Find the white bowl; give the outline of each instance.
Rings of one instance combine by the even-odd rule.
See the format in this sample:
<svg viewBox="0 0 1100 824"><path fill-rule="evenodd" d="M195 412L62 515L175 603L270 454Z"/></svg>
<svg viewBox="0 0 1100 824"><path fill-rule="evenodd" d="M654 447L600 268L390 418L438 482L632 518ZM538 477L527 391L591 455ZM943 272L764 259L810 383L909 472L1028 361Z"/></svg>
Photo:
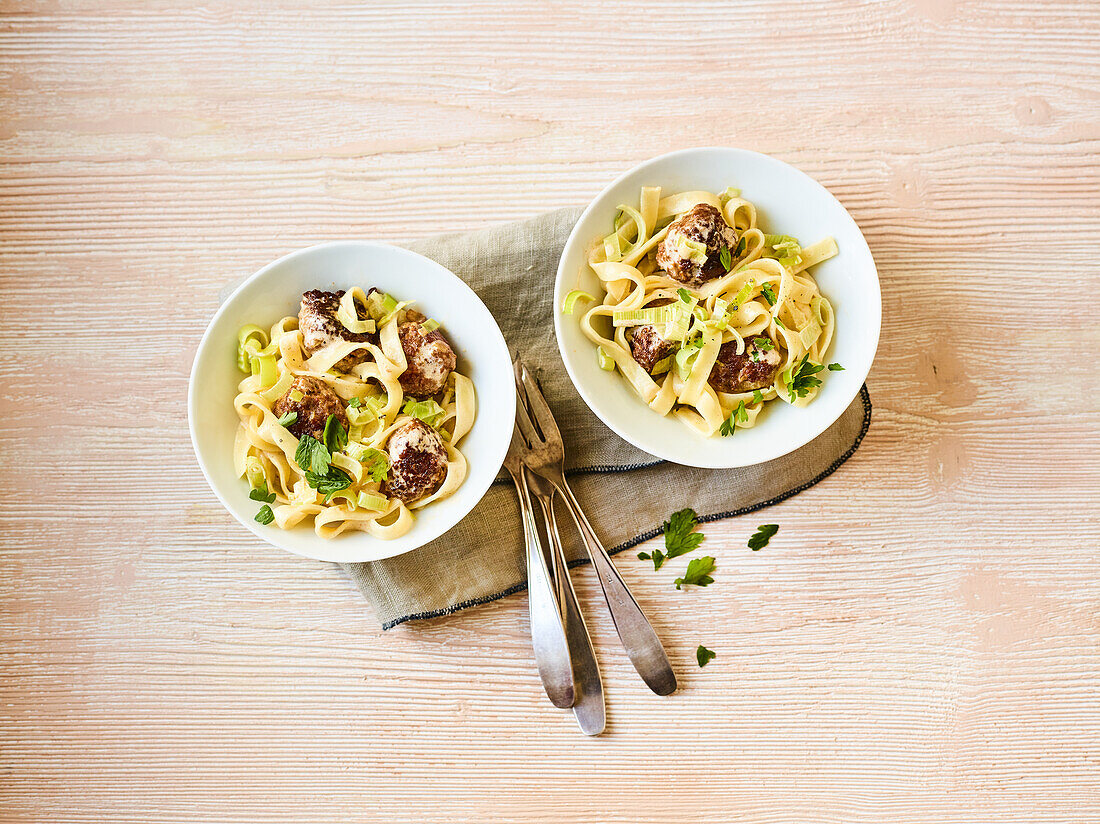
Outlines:
<svg viewBox="0 0 1100 824"><path fill-rule="evenodd" d="M464 518L485 494L500 469L510 441L515 413L515 395L509 349L492 315L471 288L442 265L409 250L374 242L348 241L318 245L294 252L262 268L248 279L219 308L198 346L189 383L189 413L191 437L198 461L213 491L233 517L266 542L301 555L325 561L354 562L376 560L408 552L438 537ZM414 300L419 311L438 320L459 358L459 367L473 382L479 404L475 424L459 445L468 462L469 475L454 494L415 512L415 526L401 538L385 541L358 531L328 539L317 536L310 520L289 531L253 521L260 504L248 498L248 484L233 471L232 450L238 419L232 404L241 375L234 364L238 329L249 322L266 327L285 316L297 314L301 294L311 289L346 289L353 286L376 287L402 300Z"/></svg>
<svg viewBox="0 0 1100 824"><path fill-rule="evenodd" d="M665 193L702 189L718 193L732 185L757 206L762 226L769 232L793 235L808 244L830 234L836 238L840 254L811 270L836 312L836 330L827 361L841 363L847 371L822 373L823 384L816 398L804 409L781 403L768 404L755 426L728 437L700 435L672 416L662 417L649 410L620 375L599 369L594 346L579 330L579 312L571 316L554 313L558 346L566 368L581 397L607 426L631 444L659 458L690 466L720 468L747 466L774 459L795 450L826 430L855 398L869 371L878 343L881 319L881 298L875 265L865 239L847 211L823 186L792 166L762 154L733 148L702 148L679 151L654 158L625 173L602 191L581 215L564 248L555 283L555 305L559 310L566 293L577 288L599 295L598 278L586 265L585 252L593 240L606 234L617 204L636 204L642 186L661 186Z"/></svg>

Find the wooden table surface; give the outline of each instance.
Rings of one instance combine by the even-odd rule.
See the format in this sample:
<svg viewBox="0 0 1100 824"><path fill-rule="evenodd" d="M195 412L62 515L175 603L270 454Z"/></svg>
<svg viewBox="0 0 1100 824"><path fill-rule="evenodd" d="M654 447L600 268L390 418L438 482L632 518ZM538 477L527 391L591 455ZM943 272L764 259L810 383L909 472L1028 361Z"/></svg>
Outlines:
<svg viewBox="0 0 1100 824"><path fill-rule="evenodd" d="M1096 372L1100 228L1100 4L1084 2L666 3L532 2L521 4L49 2L5 3L0 40L0 275L2 487L0 574L0 819L7 821L149 822L444 821L1084 822L1100 820L1100 539ZM642 159L676 148L714 143L757 149L799 166L833 191L861 225L878 263L884 298L883 337L869 382L876 413L863 447L835 476L766 513L705 527L721 573L709 589L680 593L628 553L619 564L666 640L683 688L672 698L652 696L633 674L585 569L581 593L593 612L609 701L609 732L588 740L542 697L529 648L525 595L384 633L342 572L265 546L229 519L201 477L187 437L185 395L192 354L224 286L289 250L337 237L400 240L505 221L588 201L608 180ZM782 528L764 552L747 551L746 535L765 518ZM699 642L719 653L704 671L693 660Z"/></svg>

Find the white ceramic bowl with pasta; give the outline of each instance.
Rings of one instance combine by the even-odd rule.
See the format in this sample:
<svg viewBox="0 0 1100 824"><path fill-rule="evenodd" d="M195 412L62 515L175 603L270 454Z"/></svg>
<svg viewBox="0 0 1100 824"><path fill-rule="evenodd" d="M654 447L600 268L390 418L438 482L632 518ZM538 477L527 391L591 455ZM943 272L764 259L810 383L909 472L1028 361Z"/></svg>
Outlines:
<svg viewBox="0 0 1100 824"><path fill-rule="evenodd" d="M875 264L865 240L849 213L825 188L789 164L755 152L729 148L699 148L675 152L652 159L625 173L602 191L581 215L564 248L555 282L555 329L562 360L578 391L595 414L618 435L648 453L676 463L707 468L728 468L752 465L777 458L808 443L834 423L860 391L876 352L881 320L881 299ZM756 306L742 308L740 322L761 338L761 347L781 351L796 361L805 353L822 363L805 398L788 393L791 372L777 370L773 388L754 395L742 388L720 392L691 372L691 358L681 364L674 392L668 357L648 373L631 358L634 339L611 327L611 304L652 306L676 299L675 284L654 261L654 244L646 261L644 248L608 234L613 226L635 240L637 233L626 213L614 223L620 203L649 214L637 218L655 244L672 215L680 215L677 193L724 193L728 188L740 191L709 198L730 221L730 199L748 201L755 210L756 245L767 232L771 245L802 238L801 258L783 257L792 251L764 246L763 255L781 259L789 271L752 253L753 242L722 254L725 275L694 288L687 314L699 302L698 333L691 340L704 351L693 362L714 358L722 340L733 336L738 295L755 294ZM783 352L792 317L808 326L805 350L796 343ZM636 269L596 264L604 278L598 277L590 262L618 259L621 245L627 263L642 257ZM568 295L578 289L597 297L596 301L579 300L571 315L561 312ZM689 385L698 408L681 404L675 395ZM837 253L794 276L802 266L833 253L829 238L835 238ZM597 334L607 340L612 359L590 338ZM691 255L693 242L680 241L679 255ZM767 354L737 343L746 357ZM801 291L806 303L792 305L788 297ZM736 429L731 435L719 434L718 421ZM642 322L623 313L615 323ZM741 408L739 417L732 409L739 399L749 403ZM622 271L635 280L610 281ZM840 364L844 371L826 371L826 364ZM660 187L657 195L643 193L643 187ZM699 245L700 261L707 261L705 244ZM737 289L752 274L756 284ZM773 320L770 314L787 318L787 324ZM655 200L661 198L661 219ZM646 293L641 302L630 297ZM782 289L777 305L774 290ZM738 213L738 223L750 209Z"/></svg>
<svg viewBox="0 0 1100 824"><path fill-rule="evenodd" d="M325 561L350 562L370 561L402 554L441 536L470 512L485 494L500 469L510 441L515 411L515 395L508 347L492 315L469 286L442 265L410 251L380 243L349 241L322 244L295 252L267 265L245 281L220 307L198 346L189 385L190 432L198 461L214 493L240 523L267 542L297 554ZM350 530L329 539L318 535L309 519L287 530L254 521L259 503L249 498L249 484L234 470L234 442L240 421L233 405L242 377L235 360L239 329L250 323L266 328L283 317L297 315L302 294L310 290L349 290L354 287L378 289L414 303L416 309L439 322L458 358L457 370L472 381L477 403L476 417L459 446L466 461L466 476L452 494L416 510L413 526L401 536L384 541L365 532Z"/></svg>

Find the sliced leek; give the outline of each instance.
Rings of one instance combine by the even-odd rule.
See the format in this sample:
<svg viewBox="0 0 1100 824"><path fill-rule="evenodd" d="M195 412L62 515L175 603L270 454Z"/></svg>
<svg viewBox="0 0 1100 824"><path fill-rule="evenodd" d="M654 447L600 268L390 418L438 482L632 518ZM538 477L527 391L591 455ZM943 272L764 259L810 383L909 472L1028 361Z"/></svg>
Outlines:
<svg viewBox="0 0 1100 824"><path fill-rule="evenodd" d="M605 351L602 347L597 347L598 364L601 370L608 371L614 371L616 367L615 360L610 356Z"/></svg>
<svg viewBox="0 0 1100 824"><path fill-rule="evenodd" d="M562 309L562 313L566 315L573 315L576 304L579 300L583 300L591 302L596 301L595 297L587 292L578 289L568 292L564 299Z"/></svg>

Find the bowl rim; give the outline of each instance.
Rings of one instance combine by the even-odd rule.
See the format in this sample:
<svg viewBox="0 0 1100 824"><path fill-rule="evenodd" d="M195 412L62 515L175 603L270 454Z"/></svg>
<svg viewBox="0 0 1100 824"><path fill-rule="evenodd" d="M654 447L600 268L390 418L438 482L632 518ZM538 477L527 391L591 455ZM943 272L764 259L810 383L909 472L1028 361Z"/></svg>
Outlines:
<svg viewBox="0 0 1100 824"><path fill-rule="evenodd" d="M220 304L208 323L195 349L188 380L187 408L189 433L193 452L208 486L226 511L250 532L268 544L299 556L327 562L350 563L366 562L396 557L420 548L445 534L464 520L483 498L493 484L502 466L510 444L511 432L498 440L494 453L478 458L494 468L482 482L469 487L470 504L451 522L441 521L426 531L423 539L411 545L384 554L372 553L369 558L350 557L345 553L323 550L347 545L339 543L342 536L330 540L311 534L310 544L318 547L318 552L305 552L280 540L283 530L270 534L259 529L260 525L245 517L221 494L201 453L196 425L198 363L211 342L213 329L243 291L274 269L298 258L336 247L383 248L427 263L455 282L484 312L491 322L492 346L498 346L510 368L511 351L495 318L471 286L447 267L431 258L398 245L372 240L343 239L324 242L293 250L266 264L242 281ZM513 391L504 398L492 400L507 405L506 420L514 420L516 397ZM389 543L359 532L355 537L376 541L383 547ZM459 489L464 490L472 483L469 474ZM478 397L478 412L483 408L482 398Z"/></svg>
<svg viewBox="0 0 1100 824"><path fill-rule="evenodd" d="M672 151L648 159L626 170L605 186L590 202L577 219L562 250L555 277L554 290L554 328L559 354L574 387L596 417L621 438L650 455L679 465L715 469L748 467L771 461L797 450L822 434L840 418L858 395L867 378L877 350L881 331L881 287L876 263L861 229L843 204L823 185L797 167L770 155L748 149L726 146L699 146ZM867 295L873 299L874 312L867 325L873 341L865 366L846 400L835 417L824 416L816 425L805 428L802 434L778 445L769 453L749 461L689 461L669 450L642 442L617 426L602 413L595 392L587 389L572 367L563 334L565 316L557 309L563 296L567 261L580 243L582 250L592 238L581 238L579 234L581 227L592 212L604 206L603 202L612 190L626 180L651 167L687 156L712 152L725 153L750 158L757 163L777 165L791 171L834 203L855 229L870 263L873 288Z"/></svg>

